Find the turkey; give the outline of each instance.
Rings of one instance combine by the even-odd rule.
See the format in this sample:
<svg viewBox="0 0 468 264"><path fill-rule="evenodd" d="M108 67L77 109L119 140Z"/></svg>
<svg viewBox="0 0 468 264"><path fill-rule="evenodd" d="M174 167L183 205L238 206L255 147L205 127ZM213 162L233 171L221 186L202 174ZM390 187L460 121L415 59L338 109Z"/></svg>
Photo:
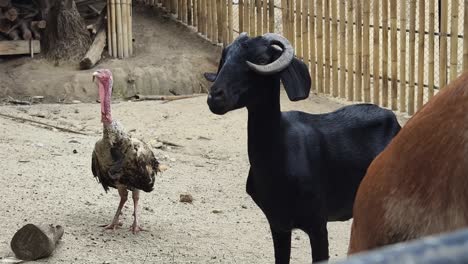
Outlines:
<svg viewBox="0 0 468 264"><path fill-rule="evenodd" d="M112 119L111 110L111 102L112 86L113 80L111 71L107 69L102 69L93 73L93 83L97 78L101 108L101 121L103 124L103 138L96 142L92 155L92 172L94 176L103 187L106 192L112 187L117 189L120 196L120 202L112 222L108 225L104 225L106 229L110 229L114 230L120 226L119 217L128 195L128 191L132 191L132 196L134 204L134 210L133 214L134 220L133 224L130 229L135 234L143 230L139 224L138 217L138 208L139 194L140 190L147 192L152 192L155 180L155 176L160 170L160 166L151 149L143 142L126 134L120 123Z"/></svg>

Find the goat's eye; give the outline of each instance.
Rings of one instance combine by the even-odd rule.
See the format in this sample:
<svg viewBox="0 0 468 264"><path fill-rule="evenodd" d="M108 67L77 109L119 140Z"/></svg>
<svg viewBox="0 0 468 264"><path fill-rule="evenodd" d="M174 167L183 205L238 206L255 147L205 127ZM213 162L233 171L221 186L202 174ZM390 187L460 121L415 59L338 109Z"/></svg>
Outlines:
<svg viewBox="0 0 468 264"><path fill-rule="evenodd" d="M265 58L259 58L258 61L259 64L263 65L268 64L268 60Z"/></svg>

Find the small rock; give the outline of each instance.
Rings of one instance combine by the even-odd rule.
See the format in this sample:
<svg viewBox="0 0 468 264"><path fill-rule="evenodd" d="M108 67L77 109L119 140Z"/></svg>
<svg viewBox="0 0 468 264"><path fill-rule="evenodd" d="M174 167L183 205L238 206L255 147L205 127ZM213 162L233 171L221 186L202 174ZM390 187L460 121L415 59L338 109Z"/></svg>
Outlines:
<svg viewBox="0 0 468 264"><path fill-rule="evenodd" d="M300 240L300 238L301 237L297 236L296 235L295 240Z"/></svg>
<svg viewBox="0 0 468 264"><path fill-rule="evenodd" d="M212 211L212 213L217 214L219 214L223 212L220 210L216 210L216 209Z"/></svg>
<svg viewBox="0 0 468 264"><path fill-rule="evenodd" d="M154 212L154 210L148 207L144 207L144 210L151 212Z"/></svg>
<svg viewBox="0 0 468 264"><path fill-rule="evenodd" d="M245 205L240 206L244 209L245 209L249 208Z"/></svg>
<svg viewBox="0 0 468 264"><path fill-rule="evenodd" d="M73 151L73 154L77 154L78 152L75 148Z"/></svg>
<svg viewBox="0 0 468 264"><path fill-rule="evenodd" d="M74 104L79 104L82 102L78 100L72 100L71 103Z"/></svg>
<svg viewBox="0 0 468 264"><path fill-rule="evenodd" d="M76 140L70 140L69 143L74 143L79 144L80 142Z"/></svg>
<svg viewBox="0 0 468 264"><path fill-rule="evenodd" d="M172 162L175 162L177 160L174 158L170 158L171 163Z"/></svg>
<svg viewBox="0 0 468 264"><path fill-rule="evenodd" d="M180 194L180 198L179 201L183 203L191 203L193 202L193 198L191 194Z"/></svg>
<svg viewBox="0 0 468 264"><path fill-rule="evenodd" d="M78 114L79 112L78 108L77 110L76 108L74 111L75 114Z"/></svg>

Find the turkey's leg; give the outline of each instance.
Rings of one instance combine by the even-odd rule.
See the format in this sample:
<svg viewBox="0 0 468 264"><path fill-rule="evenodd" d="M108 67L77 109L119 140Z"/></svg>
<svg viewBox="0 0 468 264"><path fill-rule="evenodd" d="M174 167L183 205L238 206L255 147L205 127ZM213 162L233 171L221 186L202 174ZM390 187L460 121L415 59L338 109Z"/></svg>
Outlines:
<svg viewBox="0 0 468 264"><path fill-rule="evenodd" d="M140 231L144 231L144 229L139 225L138 216L137 212L138 212L139 191L139 190L136 189L132 191L132 196L134 204L134 210L133 217L134 215L134 220L133 224L130 229L131 229L132 233L135 234L139 232Z"/></svg>
<svg viewBox="0 0 468 264"><path fill-rule="evenodd" d="M127 200L128 196L128 192L125 186L117 186L118 191L120 196L120 200L119 205L117 209L116 213L111 224L105 226L105 229L110 229L114 230L118 228L122 224L119 222L119 218L121 214L122 209Z"/></svg>

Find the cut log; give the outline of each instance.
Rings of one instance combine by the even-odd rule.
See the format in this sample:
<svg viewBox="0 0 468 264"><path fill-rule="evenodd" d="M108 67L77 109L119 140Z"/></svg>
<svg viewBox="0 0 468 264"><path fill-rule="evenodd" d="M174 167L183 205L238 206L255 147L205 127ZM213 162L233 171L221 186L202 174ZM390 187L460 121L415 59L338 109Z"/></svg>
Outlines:
<svg viewBox="0 0 468 264"><path fill-rule="evenodd" d="M28 23L26 21L22 21L19 27L22 33L22 38L25 40L31 40L32 38L32 33L28 26Z"/></svg>
<svg viewBox="0 0 468 264"><path fill-rule="evenodd" d="M42 20L38 21L31 21L31 27L37 29L45 29L46 27L46 22L45 20Z"/></svg>
<svg viewBox="0 0 468 264"><path fill-rule="evenodd" d="M80 69L84 70L85 69L89 69L93 67L101 58L102 53L105 46L106 40L106 32L105 27L101 26L90 48L83 58L80 62Z"/></svg>
<svg viewBox="0 0 468 264"><path fill-rule="evenodd" d="M10 6L11 6L11 1L9 0L0 0L0 7L4 8Z"/></svg>
<svg viewBox="0 0 468 264"><path fill-rule="evenodd" d="M10 244L13 252L14 252L17 258L24 260L35 260L50 256L56 248L56 245L63 235L64 231L63 227L50 225L41 225L27 224L17 231L13 237Z"/></svg>
<svg viewBox="0 0 468 264"><path fill-rule="evenodd" d="M0 19L6 19L10 21L15 21L18 17L18 12L15 7L14 9L13 7L8 9L2 12L0 9Z"/></svg>
<svg viewBox="0 0 468 264"><path fill-rule="evenodd" d="M11 40L19 40L21 39L19 33L19 31L17 29L13 29L9 31L8 35Z"/></svg>

